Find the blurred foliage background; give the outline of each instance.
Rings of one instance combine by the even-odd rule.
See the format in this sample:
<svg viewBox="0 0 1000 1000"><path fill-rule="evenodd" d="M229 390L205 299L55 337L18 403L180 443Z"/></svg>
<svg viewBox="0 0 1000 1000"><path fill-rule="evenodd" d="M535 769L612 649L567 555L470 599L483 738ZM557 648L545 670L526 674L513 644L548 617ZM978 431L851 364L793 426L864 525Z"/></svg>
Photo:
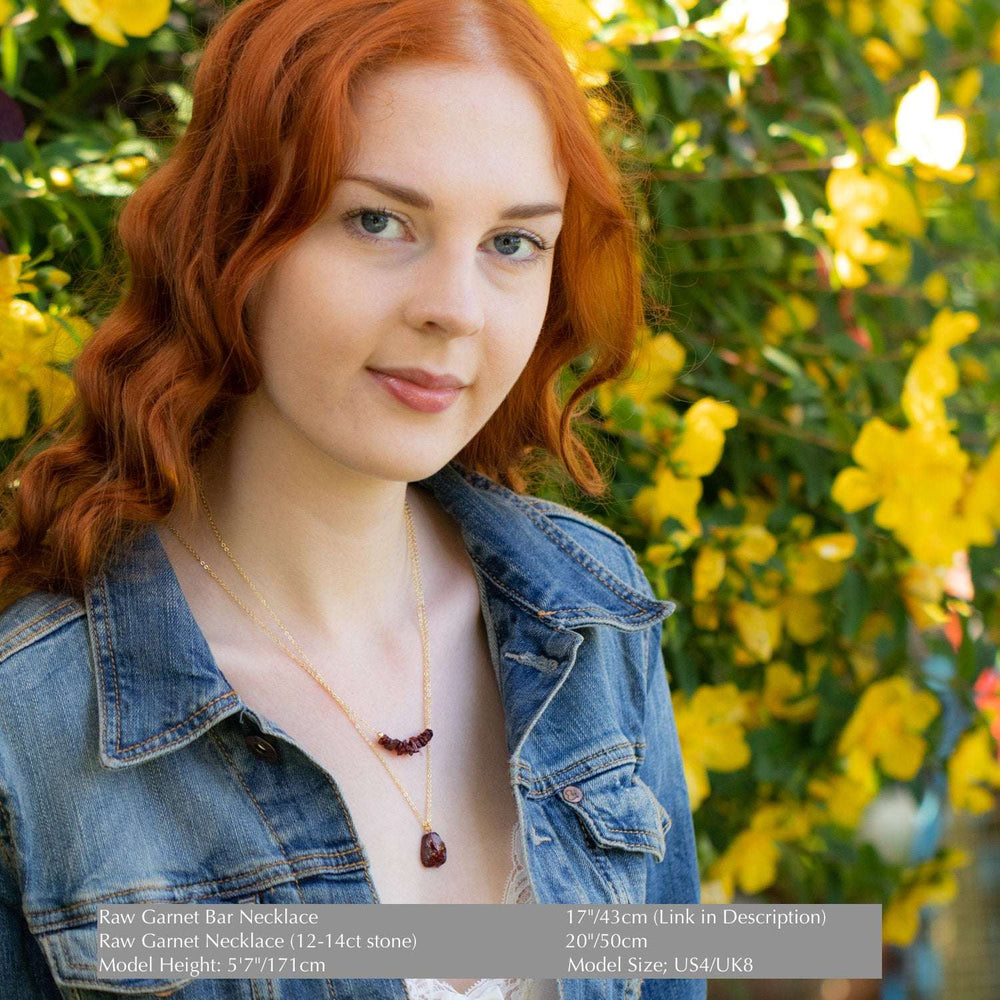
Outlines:
<svg viewBox="0 0 1000 1000"><path fill-rule="evenodd" d="M596 393L581 423L612 478L611 495L598 501L551 482L539 490L600 518L631 541L659 593L680 605L664 626L664 646L697 830L704 901L882 902L886 944L904 946L916 935L923 906L951 899L964 853L948 844L948 816L992 810L999 781L1000 698L997 533L1000 521L998 304L1000 300L1000 0L531 0L563 45L609 147L619 151L638 200L650 314L630 378ZM28 437L72 403L71 361L114 302L126 277L113 235L114 214L138 183L162 161L190 118L190 80L206 32L227 6L210 0L0 1L0 462L9 463Z"/></svg>

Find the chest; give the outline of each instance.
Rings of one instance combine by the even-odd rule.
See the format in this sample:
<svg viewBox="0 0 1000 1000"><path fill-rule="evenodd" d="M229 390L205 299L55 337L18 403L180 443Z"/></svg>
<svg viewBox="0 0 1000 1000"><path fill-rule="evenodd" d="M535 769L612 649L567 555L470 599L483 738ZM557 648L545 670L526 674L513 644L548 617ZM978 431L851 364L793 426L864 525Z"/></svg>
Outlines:
<svg viewBox="0 0 1000 1000"><path fill-rule="evenodd" d="M178 577L218 667L248 707L280 728L331 776L368 861L370 877L382 903L501 902L512 862L510 844L517 814L508 761L504 712L489 644L478 582L468 560L456 559L447 567L437 567L432 574L449 580L433 605L428 604L429 718L425 717L422 647L416 616L401 614L397 632L365 641L351 641L350 630L331 648L298 636L309 662L326 687L279 648L256 623L241 616L186 563L178 563ZM427 726L434 737L418 754L400 756L381 747L371 750L377 730L400 739L419 734ZM447 863L434 869L422 866L419 853L425 815L447 846Z"/></svg>
<svg viewBox="0 0 1000 1000"><path fill-rule="evenodd" d="M433 658L431 681L430 743L417 754L400 756L380 748L376 755L330 694L294 662L282 656L250 659L220 642L216 662L248 707L277 725L332 777L369 863L370 875L382 903L501 902L511 866L510 835L517 818L514 793L510 783L503 710L484 629L477 627L442 635L441 654ZM407 665L371 662L354 677L328 680L335 693L356 713L366 738L376 729L402 739L424 729L419 642ZM421 820L429 814L431 826L443 839L448 851L445 865L426 869L420 862Z"/></svg>

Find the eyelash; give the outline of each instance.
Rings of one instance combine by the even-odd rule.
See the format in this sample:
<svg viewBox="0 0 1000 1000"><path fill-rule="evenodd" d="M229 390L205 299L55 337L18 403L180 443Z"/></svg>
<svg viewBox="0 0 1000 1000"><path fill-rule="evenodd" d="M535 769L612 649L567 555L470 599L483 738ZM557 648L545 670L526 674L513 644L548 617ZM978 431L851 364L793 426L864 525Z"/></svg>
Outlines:
<svg viewBox="0 0 1000 1000"><path fill-rule="evenodd" d="M526 265L535 263L553 248L538 235L525 230L515 229L496 234L496 236L515 235L526 239L535 245L538 252L529 258L519 260L509 259L509 263L517 265ZM388 208L363 206L345 213L342 217L345 222L350 222L359 217L366 214L384 215L405 225L407 221ZM351 233L370 242L386 242L371 234L363 232L355 227L350 227Z"/></svg>

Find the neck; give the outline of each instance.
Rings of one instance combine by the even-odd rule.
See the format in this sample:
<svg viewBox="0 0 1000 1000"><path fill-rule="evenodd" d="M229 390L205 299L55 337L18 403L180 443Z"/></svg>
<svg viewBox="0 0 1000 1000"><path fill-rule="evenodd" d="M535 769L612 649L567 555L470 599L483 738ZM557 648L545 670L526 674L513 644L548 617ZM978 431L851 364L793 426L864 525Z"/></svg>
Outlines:
<svg viewBox="0 0 1000 1000"><path fill-rule="evenodd" d="M323 641L344 643L347 624L356 633L391 632L401 621L416 618L403 500L410 501L419 552L422 534L421 501L404 481L378 478L332 461L286 422L262 419L252 403L236 411L225 434L220 434L197 464L205 495L218 531L241 567L293 636L307 635ZM269 625L275 625L220 546L200 501L194 520L177 510L169 521L224 581Z"/></svg>

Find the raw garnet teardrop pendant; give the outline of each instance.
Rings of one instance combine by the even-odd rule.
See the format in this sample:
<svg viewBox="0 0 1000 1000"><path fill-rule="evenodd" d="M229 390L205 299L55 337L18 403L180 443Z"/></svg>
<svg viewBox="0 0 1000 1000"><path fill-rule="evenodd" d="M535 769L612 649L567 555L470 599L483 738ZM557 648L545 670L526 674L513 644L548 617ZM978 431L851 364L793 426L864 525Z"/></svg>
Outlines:
<svg viewBox="0 0 1000 1000"><path fill-rule="evenodd" d="M445 863L447 854L446 847L440 836L432 831L424 834L421 840L420 854L422 864L426 867L439 867Z"/></svg>

